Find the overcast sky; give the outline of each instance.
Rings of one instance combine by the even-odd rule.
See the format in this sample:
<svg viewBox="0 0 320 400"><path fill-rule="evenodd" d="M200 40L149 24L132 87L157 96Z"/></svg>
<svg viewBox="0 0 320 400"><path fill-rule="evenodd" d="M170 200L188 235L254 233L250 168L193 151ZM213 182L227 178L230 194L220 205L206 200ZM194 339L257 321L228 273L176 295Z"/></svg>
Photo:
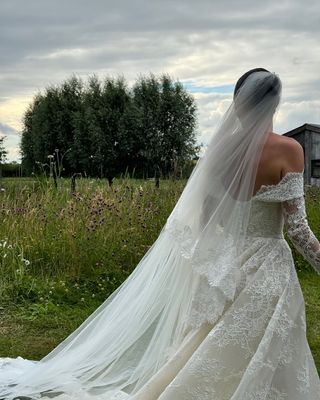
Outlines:
<svg viewBox="0 0 320 400"><path fill-rule="evenodd" d="M9 160L19 160L19 151L21 120L24 112L36 92L53 83L59 83L74 74L84 78L95 73L101 77L123 75L131 84L139 74L168 72L173 78L180 80L195 97L198 107L198 142L208 143L211 132L230 103L234 86L238 78L250 68L263 67L278 74L283 84L282 100L275 119L274 132L281 134L305 123L320 123L320 2L308 0L266 0L262 2L257 0L170 0L104 0L0 0L0 135L6 135L5 145L9 151Z"/></svg>

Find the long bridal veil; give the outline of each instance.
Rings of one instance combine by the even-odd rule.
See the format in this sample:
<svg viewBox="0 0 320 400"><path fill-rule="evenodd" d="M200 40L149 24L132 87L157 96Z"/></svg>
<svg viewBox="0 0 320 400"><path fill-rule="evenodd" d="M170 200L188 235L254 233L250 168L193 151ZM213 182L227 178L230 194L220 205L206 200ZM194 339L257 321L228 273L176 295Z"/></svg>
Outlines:
<svg viewBox="0 0 320 400"><path fill-rule="evenodd" d="M176 351L203 323L203 314L198 299L200 278L205 280L212 299L211 313L206 321L214 324L222 313L227 304L235 298L238 279L239 259L247 227L257 167L263 146L272 127L273 116L279 104L281 93L281 81L276 74L265 71L258 71L249 75L236 93L230 105L213 134L203 157L199 159L178 201L156 240L127 279L71 334L45 357L39 361L24 360L20 357L2 364L0 371L0 398L11 400L19 396L38 398L44 396L53 397L62 393L81 398L102 394L106 400L116 398L121 393L133 396L154 376Z"/></svg>

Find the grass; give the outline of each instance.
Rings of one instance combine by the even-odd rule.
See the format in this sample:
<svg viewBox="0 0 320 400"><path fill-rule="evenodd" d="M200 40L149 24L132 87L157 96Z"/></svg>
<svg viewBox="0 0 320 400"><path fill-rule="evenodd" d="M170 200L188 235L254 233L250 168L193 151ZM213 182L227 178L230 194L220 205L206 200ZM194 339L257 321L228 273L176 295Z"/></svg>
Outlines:
<svg viewBox="0 0 320 400"><path fill-rule="evenodd" d="M108 187L105 181L84 179L78 181L76 194L70 194L69 180L60 179L58 190L46 181L16 178L3 180L2 184L6 190L0 193L0 212L1 216L0 235L0 355L14 357L19 356L30 359L40 359L58 344L103 302L133 270L146 251L154 242L183 189L185 181L162 181L159 188L155 188L154 182L123 178L116 180L113 188ZM320 278L291 245L306 305L307 327L307 336L318 370L320 370L320 321L318 317L320 309ZM319 209L320 189L311 187L306 193L306 201L309 224L316 236L320 237L320 216Z"/></svg>
<svg viewBox="0 0 320 400"><path fill-rule="evenodd" d="M2 310L0 325L0 352L2 356L13 357L19 356L30 359L40 359L44 356L57 345L70 333L88 316L97 308L100 303L99 301L93 301L89 304L80 307L64 306L58 306L50 301L45 304L26 304L20 308L14 307L7 311Z"/></svg>
<svg viewBox="0 0 320 400"><path fill-rule="evenodd" d="M21 187L19 194L10 181L5 193L1 193L0 204L1 223L0 230L0 298L2 302L19 302L27 300L34 302L45 300L61 301L74 304L76 297L87 300L88 295L96 295L102 299L116 288L131 272L158 235L183 186L183 182L178 182L174 185L169 182L162 182L160 189L154 188L154 182L124 179L114 184L114 188L108 187L104 182L84 180L78 183L78 191L73 195L64 181L60 183L62 187L57 190L50 186L46 187L29 183Z"/></svg>

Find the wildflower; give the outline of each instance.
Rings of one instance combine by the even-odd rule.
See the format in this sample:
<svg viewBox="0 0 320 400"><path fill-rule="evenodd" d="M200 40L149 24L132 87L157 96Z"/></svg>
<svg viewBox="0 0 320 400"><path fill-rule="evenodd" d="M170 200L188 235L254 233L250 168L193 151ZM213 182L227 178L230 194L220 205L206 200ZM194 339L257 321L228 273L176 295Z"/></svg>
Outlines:
<svg viewBox="0 0 320 400"><path fill-rule="evenodd" d="M92 298L96 297L95 296L95 294L92 294Z"/></svg>

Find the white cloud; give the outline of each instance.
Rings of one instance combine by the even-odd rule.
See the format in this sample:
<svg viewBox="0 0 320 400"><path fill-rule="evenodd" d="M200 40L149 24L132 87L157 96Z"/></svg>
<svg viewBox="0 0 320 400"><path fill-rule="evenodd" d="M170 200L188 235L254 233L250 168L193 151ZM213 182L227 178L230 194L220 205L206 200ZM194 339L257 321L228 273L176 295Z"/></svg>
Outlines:
<svg viewBox="0 0 320 400"><path fill-rule="evenodd" d="M37 1L3 0L0 4L0 34L2 38L0 49L2 56L0 60L0 122L19 131L24 110L34 94L49 84L59 83L73 73L85 77L94 73L100 76L123 74L131 84L140 73L157 73L168 72L175 78L198 89L192 90L198 104L199 126L199 142L207 140L232 98L232 88L238 78L247 70L256 67L264 67L279 75L283 84L282 102L273 128L279 134L307 122L320 123L319 100L320 81L318 73L320 62L320 49L318 16L320 12L320 3L310 0L303 3L297 0L284 1L268 0L264 2L227 0L223 2L215 0L164 0L157 2L142 0L120 0L113 2L102 0ZM221 86L231 89L224 92L205 92L204 88ZM19 135L12 135L12 149L18 148ZM12 158L17 153L11 150Z"/></svg>

